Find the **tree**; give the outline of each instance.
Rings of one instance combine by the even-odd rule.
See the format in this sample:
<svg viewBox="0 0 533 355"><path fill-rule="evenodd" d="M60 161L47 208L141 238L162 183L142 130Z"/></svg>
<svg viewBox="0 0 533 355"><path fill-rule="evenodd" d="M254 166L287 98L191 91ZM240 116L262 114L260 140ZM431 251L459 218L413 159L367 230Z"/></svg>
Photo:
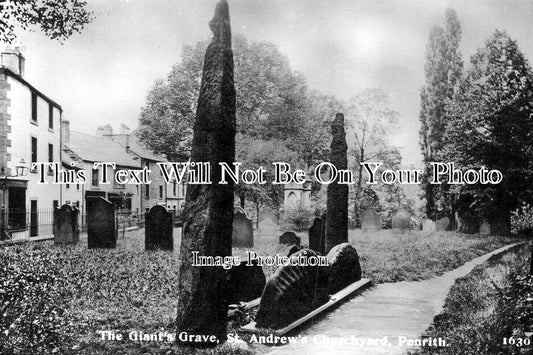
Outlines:
<svg viewBox="0 0 533 355"><path fill-rule="evenodd" d="M366 89L353 96L348 103L347 109L348 125L352 134L354 144L354 148L352 152L355 164L355 169L358 171L356 183L354 187L354 219L356 227L360 227L361 199L363 189L362 185L363 175L363 169L359 163L370 161L382 161L387 160L388 155L394 150L388 143L387 138L391 129L397 125L397 121L398 113L389 109L388 95L380 89Z"/></svg>
<svg viewBox="0 0 533 355"><path fill-rule="evenodd" d="M92 21L92 12L87 10L87 2L78 0L28 0L24 1L12 0L0 1L0 40L6 43L10 43L16 38L15 29L18 26L25 30L37 25L47 37L61 41L69 37L75 32L80 32L86 25Z"/></svg>
<svg viewBox="0 0 533 355"><path fill-rule="evenodd" d="M476 212L480 218L487 218L491 223L492 233L507 234L510 230L510 214L524 202L531 202L533 198L533 113L533 79L531 67L519 49L517 43L504 32L496 31L481 49L471 57L471 68L447 108L450 113L450 120L446 127L446 158L455 162L462 169L479 169L481 165L489 169L498 169L503 175L502 183L495 185L461 185L453 190L459 197L459 202L467 201L470 209Z"/></svg>
<svg viewBox="0 0 533 355"><path fill-rule="evenodd" d="M455 89L461 79L463 63L459 49L459 45L461 38L461 27L456 12L452 9L447 9L445 16L445 27L436 24L431 30L426 51L426 61L425 68L426 82L421 91L421 103L420 120L421 124L420 135L420 143L426 170L425 178L422 185L426 201L426 214L428 218L436 219L437 208L438 204L445 206L447 210L445 214L451 215L450 203L448 200L447 185L436 186L428 183L428 178L430 170L430 162L442 162L442 152L444 148L444 132L447 120L446 103L452 99Z"/></svg>

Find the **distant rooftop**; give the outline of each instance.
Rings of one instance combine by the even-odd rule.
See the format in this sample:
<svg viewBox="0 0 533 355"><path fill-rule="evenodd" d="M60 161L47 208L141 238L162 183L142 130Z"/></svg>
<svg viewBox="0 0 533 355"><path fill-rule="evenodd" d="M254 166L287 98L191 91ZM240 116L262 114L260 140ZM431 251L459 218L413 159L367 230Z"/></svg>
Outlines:
<svg viewBox="0 0 533 355"><path fill-rule="evenodd" d="M70 134L70 141L67 146L78 155L82 159L85 161L96 162L113 162L120 166L140 168L140 161L135 159L129 154L126 151L125 147L118 143L107 138L94 136L79 132L71 131Z"/></svg>

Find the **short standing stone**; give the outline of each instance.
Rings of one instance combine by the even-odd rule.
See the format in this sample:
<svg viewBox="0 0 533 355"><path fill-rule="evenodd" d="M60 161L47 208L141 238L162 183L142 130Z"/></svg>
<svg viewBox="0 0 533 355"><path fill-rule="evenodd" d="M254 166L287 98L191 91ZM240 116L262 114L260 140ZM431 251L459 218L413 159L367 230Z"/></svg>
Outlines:
<svg viewBox="0 0 533 355"><path fill-rule="evenodd" d="M287 265L285 266L280 266L268 280L262 295L260 304L256 318L256 327L278 329L284 327L301 317L309 313L329 300L327 292L327 274L324 266L320 266ZM292 255L291 258L298 258L300 255L316 257L316 253L309 249L303 249Z"/></svg>
<svg viewBox="0 0 533 355"><path fill-rule="evenodd" d="M438 231L445 231L449 230L451 225L450 220L448 217L442 217L435 222L435 230Z"/></svg>
<svg viewBox="0 0 533 355"><path fill-rule="evenodd" d="M145 216L145 250L173 250L173 211L168 211L165 207L155 204Z"/></svg>
<svg viewBox="0 0 533 355"><path fill-rule="evenodd" d="M485 219L484 218L479 228L479 234L484 235L489 235L491 232L491 226L489 222Z"/></svg>
<svg viewBox="0 0 533 355"><path fill-rule="evenodd" d="M295 245L300 248L301 243L300 238L293 232L287 231L289 232L284 232L279 238L279 244L282 245Z"/></svg>
<svg viewBox="0 0 533 355"><path fill-rule="evenodd" d="M377 231L381 230L382 225L380 216L373 207L369 207L364 210L362 214L361 221L361 226L362 232L370 232Z"/></svg>
<svg viewBox="0 0 533 355"><path fill-rule="evenodd" d="M79 210L75 207L66 204L59 208L54 210L54 223L53 227L54 233L54 244L76 244L79 240L79 231L78 220Z"/></svg>
<svg viewBox="0 0 533 355"><path fill-rule="evenodd" d="M87 211L87 228L88 248L116 248L117 236L117 232L114 207L111 202L101 197L89 197L86 199Z"/></svg>
<svg viewBox="0 0 533 355"><path fill-rule="evenodd" d="M325 251L326 233L325 229L326 225L326 216L324 215L320 218L315 218L311 227L308 232L309 234L309 248L322 255L325 255Z"/></svg>
<svg viewBox="0 0 533 355"><path fill-rule="evenodd" d="M411 221L410 216L405 210L399 209L395 214L392 219L392 226L393 230L398 231L402 231L402 232L407 230L410 229L410 223Z"/></svg>
<svg viewBox="0 0 533 355"><path fill-rule="evenodd" d="M247 265L248 261L242 261L239 266L235 266L228 270L228 302L231 304L237 304L242 301L244 302L252 300L260 297L266 284L266 278L261 266L258 266L257 261L252 261L252 265Z"/></svg>
<svg viewBox="0 0 533 355"><path fill-rule="evenodd" d="M348 243L343 243L334 247L327 255L329 265L328 270L328 286L329 294L334 294L347 286L361 279L361 269L358 255L356 249Z"/></svg>
<svg viewBox="0 0 533 355"><path fill-rule="evenodd" d="M233 247L245 248L254 246L253 223L245 214L241 212L236 212L233 219L233 224L232 239Z"/></svg>

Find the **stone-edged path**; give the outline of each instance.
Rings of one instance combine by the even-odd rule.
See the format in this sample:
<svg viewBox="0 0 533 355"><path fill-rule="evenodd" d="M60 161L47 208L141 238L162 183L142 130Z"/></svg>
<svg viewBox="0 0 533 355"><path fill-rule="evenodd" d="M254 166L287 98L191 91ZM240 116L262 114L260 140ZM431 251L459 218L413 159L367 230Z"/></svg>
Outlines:
<svg viewBox="0 0 533 355"><path fill-rule="evenodd" d="M423 281L388 283L380 284L349 300L324 317L317 319L314 324L308 325L295 334L307 338L307 343L298 342L273 348L267 353L275 355L292 354L331 354L338 355L359 354L363 355L378 354L405 354L409 348L404 344L399 346L399 337L401 336L416 340L431 323L435 315L441 313L446 295L456 279L465 276L476 266L484 262L492 256L500 253L517 244L511 244L490 252L438 277ZM388 345L376 345L368 346L352 343L348 340L362 341L368 338L383 338L387 337ZM326 337L331 341L323 341Z"/></svg>

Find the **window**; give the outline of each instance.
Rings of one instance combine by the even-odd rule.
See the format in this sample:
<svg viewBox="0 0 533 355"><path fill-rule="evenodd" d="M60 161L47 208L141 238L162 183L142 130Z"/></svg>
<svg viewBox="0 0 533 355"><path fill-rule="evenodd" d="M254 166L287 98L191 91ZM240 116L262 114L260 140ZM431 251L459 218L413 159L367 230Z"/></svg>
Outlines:
<svg viewBox="0 0 533 355"><path fill-rule="evenodd" d="M37 116L38 118L37 111L37 95L36 93L32 91L31 96L31 109L32 107L31 114L32 115L31 119L33 122L37 122Z"/></svg>
<svg viewBox="0 0 533 355"><path fill-rule="evenodd" d="M92 169L92 186L99 186L99 170L97 169Z"/></svg>
<svg viewBox="0 0 533 355"><path fill-rule="evenodd" d="M66 183L65 186L67 190L70 189L70 184Z"/></svg>
<svg viewBox="0 0 533 355"><path fill-rule="evenodd" d="M53 105L51 104L49 104L49 122L48 124L50 129L53 129L54 127L54 122L53 117L54 119L53 112Z"/></svg>
<svg viewBox="0 0 533 355"><path fill-rule="evenodd" d="M58 207L59 203L58 205L58 200L53 200L53 207L54 209Z"/></svg>
<svg viewBox="0 0 533 355"><path fill-rule="evenodd" d="M53 144L48 144L48 160L51 164L54 160L53 155ZM48 175L53 175L53 171L52 167L49 166L48 171Z"/></svg>
<svg viewBox="0 0 533 355"><path fill-rule="evenodd" d="M150 198L150 187L149 185L145 185L145 198L148 199Z"/></svg>
<svg viewBox="0 0 533 355"><path fill-rule="evenodd" d="M159 186L159 199L163 199L163 186Z"/></svg>
<svg viewBox="0 0 533 355"><path fill-rule="evenodd" d="M173 196L176 196L177 188L176 189L177 185L176 180L174 180L173 183Z"/></svg>
<svg viewBox="0 0 533 355"><path fill-rule="evenodd" d="M80 184L76 184L76 190L79 191L80 189Z"/></svg>
<svg viewBox="0 0 533 355"><path fill-rule="evenodd" d="M35 137L31 137L31 162L33 163L37 163L37 138ZM31 171L35 173L36 171L37 173L37 169L32 169Z"/></svg>

